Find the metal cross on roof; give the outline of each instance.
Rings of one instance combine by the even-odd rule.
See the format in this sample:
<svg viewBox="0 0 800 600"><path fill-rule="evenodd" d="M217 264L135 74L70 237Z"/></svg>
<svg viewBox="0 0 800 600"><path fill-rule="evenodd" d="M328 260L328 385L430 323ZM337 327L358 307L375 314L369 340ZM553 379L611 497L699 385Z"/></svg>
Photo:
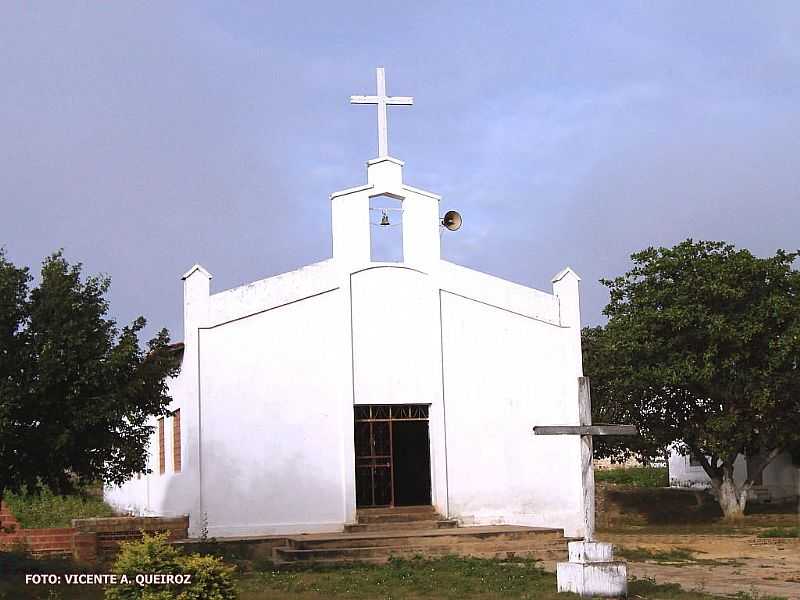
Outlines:
<svg viewBox="0 0 800 600"><path fill-rule="evenodd" d="M392 97L386 95L386 86L384 68L380 67L376 69L377 73L377 95L373 96L351 96L349 101L353 104L373 104L377 105L378 125L378 158L388 156L387 105L413 105L413 97Z"/></svg>
<svg viewBox="0 0 800 600"><path fill-rule="evenodd" d="M588 377L579 377L579 425L534 426L533 431L535 435L579 435L581 442L581 467L583 480L585 541L593 541L595 528L595 486L592 461L593 455L592 436L621 435L637 435L637 428L632 425L591 424L591 399L590 382Z"/></svg>

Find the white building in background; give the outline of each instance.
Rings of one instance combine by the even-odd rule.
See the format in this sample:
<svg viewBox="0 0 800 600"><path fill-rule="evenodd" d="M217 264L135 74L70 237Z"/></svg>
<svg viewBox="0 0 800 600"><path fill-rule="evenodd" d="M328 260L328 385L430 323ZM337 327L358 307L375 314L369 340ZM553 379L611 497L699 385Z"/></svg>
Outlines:
<svg viewBox="0 0 800 600"><path fill-rule="evenodd" d="M331 194L333 252L331 259L291 272L211 294L209 272L197 264L183 276L185 335L181 374L169 384L176 416L158 422L151 449L151 473L106 491L106 499L118 508L142 514L190 514L190 534L198 535L205 524L211 536L341 531L345 524L356 522L357 507L432 504L440 514L467 524L514 524L563 528L568 536L583 536L583 503L579 436L533 436L533 425L578 424L578 377L582 375L578 276L568 267L553 277L552 292L538 291L440 259L441 209L439 195L405 184L402 162L385 153L367 163L367 183ZM399 235L396 263L377 260L378 237L391 230ZM385 149L385 105L395 103L379 88L378 96L358 99L378 102L380 147ZM375 225L385 216L399 227ZM397 210L370 210L388 204Z"/></svg>
<svg viewBox="0 0 800 600"><path fill-rule="evenodd" d="M784 453L779 455L765 467L757 484L750 491L749 501L762 502L783 502L795 499L800 495L800 466L793 464L792 459L789 453ZM690 456L681 455L674 449L670 449L668 466L670 486L708 489L712 487L711 480L699 462ZM743 455L739 455L734 465L734 477L738 485L744 484L747 474L747 461Z"/></svg>

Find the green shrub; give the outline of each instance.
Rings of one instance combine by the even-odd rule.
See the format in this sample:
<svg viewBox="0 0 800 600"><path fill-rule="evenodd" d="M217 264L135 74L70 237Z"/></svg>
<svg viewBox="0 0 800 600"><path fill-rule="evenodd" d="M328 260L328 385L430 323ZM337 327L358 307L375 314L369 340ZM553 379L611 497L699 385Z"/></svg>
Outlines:
<svg viewBox="0 0 800 600"><path fill-rule="evenodd" d="M666 467L632 467L629 468L595 469L595 481L629 486L653 488L658 487L669 487L668 472Z"/></svg>
<svg viewBox="0 0 800 600"><path fill-rule="evenodd" d="M233 568L226 565L219 557L195 555L185 555L167 542L168 533L149 535L143 532L142 540L121 543L121 549L111 571L121 577L125 575L128 582L108 587L105 592L105 600L235 600L237 594L233 580ZM149 584L141 585L136 580L137 575L154 575L152 574L190 576L191 580L190 584Z"/></svg>
<svg viewBox="0 0 800 600"><path fill-rule="evenodd" d="M183 573L192 575L192 584L186 587L178 597L179 600L227 600L236 598L237 594L233 580L233 568L227 566L220 558L212 556L202 556L198 554L194 554L186 556L182 556L180 561Z"/></svg>
<svg viewBox="0 0 800 600"><path fill-rule="evenodd" d="M41 487L34 493L30 493L24 490L20 493L5 492L3 498L23 528L36 528L69 527L72 519L100 517L109 517L114 515L113 509L100 498L83 493L62 496L56 495L46 487Z"/></svg>

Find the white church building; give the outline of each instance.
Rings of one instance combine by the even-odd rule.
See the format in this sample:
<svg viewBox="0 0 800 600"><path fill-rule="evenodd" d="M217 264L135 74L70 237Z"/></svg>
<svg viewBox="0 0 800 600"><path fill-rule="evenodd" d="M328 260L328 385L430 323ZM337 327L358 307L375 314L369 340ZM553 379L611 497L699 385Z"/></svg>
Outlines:
<svg viewBox="0 0 800 600"><path fill-rule="evenodd" d="M180 374L170 382L172 416L157 420L150 451L150 472L106 491L106 500L119 509L139 514L190 515L190 535L198 536L205 527L212 537L342 531L362 507L432 505L438 513L463 525L509 524L563 528L568 536L584 535L580 436L533 436L534 425L579 424L578 378L582 375L578 276L568 267L552 278L552 291L535 290L441 259L442 211L439 195L406 184L402 162L387 153L386 105L412 103L410 98L387 97L380 68L377 96L353 97L352 102L378 104L379 156L367 163L366 183L331 194L332 258L229 290L210 293L211 274L198 264L183 274L185 335ZM377 261L374 237L389 229L379 221L396 221L401 232L402 256L397 262ZM374 210L391 203L393 210Z"/></svg>
<svg viewBox="0 0 800 600"><path fill-rule="evenodd" d="M782 503L800 498L800 467L793 460L789 451L779 455L766 466L760 476L755 479L755 484L749 491L748 502L769 502ZM675 487L712 489L711 480L699 462L694 457L682 454L672 447L669 452L668 467L670 486ZM747 477L747 458L743 455L739 455L734 464L734 478L738 485L742 485Z"/></svg>

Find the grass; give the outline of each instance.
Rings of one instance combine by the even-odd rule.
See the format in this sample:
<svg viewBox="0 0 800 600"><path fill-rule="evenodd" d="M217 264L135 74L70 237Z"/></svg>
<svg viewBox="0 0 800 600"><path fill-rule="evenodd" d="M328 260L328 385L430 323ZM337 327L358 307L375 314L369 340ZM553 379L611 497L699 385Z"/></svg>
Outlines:
<svg viewBox="0 0 800 600"><path fill-rule="evenodd" d="M425 598L458 599L490 595L514 598L537 598L541 592L552 591L550 577L531 560L496 561L449 557L435 560L412 559L408 560L394 560L386 565L354 565L347 568L318 567L299 570L278 570L250 575L242 580L243 597L248 599L282 597L262 594L266 590L286 597L295 593L310 593L328 597L362 598L367 599L417 597Z"/></svg>
<svg viewBox="0 0 800 600"><path fill-rule="evenodd" d="M796 527L774 527L761 532L758 535L759 538L800 538L800 526Z"/></svg>
<svg viewBox="0 0 800 600"><path fill-rule="evenodd" d="M384 565L358 565L298 568L239 573L237 579L241 600L322 600L326 599L359 600L489 600L500 598L523 600L567 600L578 596L567 594L557 594L555 575L544 571L533 561L525 559L499 560L448 557L431 560L396 560ZM37 586L24 584L25 573L46 573L59 574L80 572L81 568L67 560L32 559L20 553L0 552L0 600L101 600L104 594L101 586ZM628 584L631 597L671 600L721 600L721 597L698 592L688 592L673 584L656 584L652 579L635 579Z"/></svg>
<svg viewBox="0 0 800 600"><path fill-rule="evenodd" d="M22 528L36 528L69 527L73 518L109 517L114 515L112 508L104 502L101 498L84 493L62 496L54 494L47 488L40 488L39 493L33 494L24 491L18 494L6 492L3 497Z"/></svg>
<svg viewBox="0 0 800 600"><path fill-rule="evenodd" d="M615 549L615 555L621 558L632 561L651 561L660 563L691 562L694 558L695 551L687 548L677 547L667 551L660 551L656 552L643 548L638 547L634 548L619 547Z"/></svg>
<svg viewBox="0 0 800 600"><path fill-rule="evenodd" d="M96 586L65 586L34 585L25 583L25 575L46 574L62 575L66 573L80 573L90 571L86 566L79 565L68 559L54 558L34 558L22 551L0 551L0 600L100 600L104 597L102 589Z"/></svg>
<svg viewBox="0 0 800 600"><path fill-rule="evenodd" d="M385 565L353 565L345 567L322 567L293 570L279 570L246 574L240 577L241 600L320 600L330 598L353 600L488 600L497 598L559 600L578 597L571 594L557 594L555 575L544 571L533 561L525 559L495 560L453 557L428 560L418 559L392 561ZM719 597L697 592L688 592L673 584L660 585L650 580L634 580L629 583L630 597L656 598L668 600L711 600Z"/></svg>
<svg viewBox="0 0 800 600"><path fill-rule="evenodd" d="M635 487L653 488L660 487L669 487L669 481L667 467L632 467L625 468L599 469L595 470L595 480L599 482L606 482L618 485L625 485Z"/></svg>

